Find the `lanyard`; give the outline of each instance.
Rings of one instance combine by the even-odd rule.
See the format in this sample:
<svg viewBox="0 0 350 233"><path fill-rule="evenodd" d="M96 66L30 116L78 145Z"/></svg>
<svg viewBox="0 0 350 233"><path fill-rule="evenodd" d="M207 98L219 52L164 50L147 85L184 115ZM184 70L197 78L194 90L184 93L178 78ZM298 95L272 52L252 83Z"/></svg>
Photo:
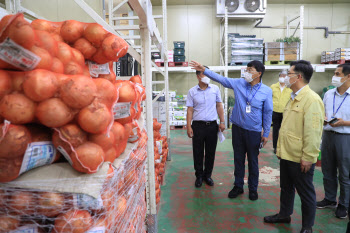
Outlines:
<svg viewBox="0 0 350 233"><path fill-rule="evenodd" d="M334 118L334 117L340 108L347 97L348 95L348 94L347 92L345 97L346 98L344 98L339 106L336 111L335 113L335 100L336 92L334 92L333 105L333 113L332 117Z"/></svg>
<svg viewBox="0 0 350 233"><path fill-rule="evenodd" d="M261 82L259 85L258 83L259 87L254 94L250 100L249 101L248 91L247 93L248 89L246 92L247 98L246 102L247 100L247 105L250 105L251 101L252 101L259 90L261 86Z"/></svg>

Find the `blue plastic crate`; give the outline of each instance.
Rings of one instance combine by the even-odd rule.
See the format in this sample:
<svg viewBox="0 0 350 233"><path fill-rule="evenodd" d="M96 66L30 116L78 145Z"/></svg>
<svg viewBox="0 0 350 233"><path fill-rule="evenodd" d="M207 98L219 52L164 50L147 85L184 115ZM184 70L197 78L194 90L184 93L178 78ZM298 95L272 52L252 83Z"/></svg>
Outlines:
<svg viewBox="0 0 350 233"><path fill-rule="evenodd" d="M186 58L185 56L176 56L175 54L174 58L174 62L185 62Z"/></svg>
<svg viewBox="0 0 350 233"><path fill-rule="evenodd" d="M184 49L185 47L185 42L183 41L175 41L173 42L174 44L174 49L179 48L180 48Z"/></svg>
<svg viewBox="0 0 350 233"><path fill-rule="evenodd" d="M175 49L174 50L174 56L184 56L185 54L185 49L181 48L177 48Z"/></svg>

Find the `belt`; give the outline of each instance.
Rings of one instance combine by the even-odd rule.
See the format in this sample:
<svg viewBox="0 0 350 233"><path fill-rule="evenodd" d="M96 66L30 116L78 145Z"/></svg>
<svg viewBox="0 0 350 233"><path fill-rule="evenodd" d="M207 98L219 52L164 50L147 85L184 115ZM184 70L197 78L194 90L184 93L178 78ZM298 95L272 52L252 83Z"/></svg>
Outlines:
<svg viewBox="0 0 350 233"><path fill-rule="evenodd" d="M193 121L193 123L202 124L206 125L210 125L216 123L217 125L217 121L213 120L215 121Z"/></svg>
<svg viewBox="0 0 350 233"><path fill-rule="evenodd" d="M333 134L346 135L350 135L349 133L341 133L331 130L329 130L325 131Z"/></svg>

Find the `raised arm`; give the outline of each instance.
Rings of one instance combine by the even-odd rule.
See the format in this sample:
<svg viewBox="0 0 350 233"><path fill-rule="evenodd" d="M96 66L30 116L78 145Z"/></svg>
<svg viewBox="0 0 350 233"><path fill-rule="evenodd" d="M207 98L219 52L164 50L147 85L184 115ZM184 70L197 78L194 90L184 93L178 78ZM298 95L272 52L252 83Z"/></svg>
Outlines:
<svg viewBox="0 0 350 233"><path fill-rule="evenodd" d="M234 87L235 82L239 80L237 79L233 79L222 76L210 70L205 68L204 66L199 63L195 61L191 61L190 64L191 67L197 71L203 72L204 74L205 75L211 79L223 85L224 87L233 89Z"/></svg>

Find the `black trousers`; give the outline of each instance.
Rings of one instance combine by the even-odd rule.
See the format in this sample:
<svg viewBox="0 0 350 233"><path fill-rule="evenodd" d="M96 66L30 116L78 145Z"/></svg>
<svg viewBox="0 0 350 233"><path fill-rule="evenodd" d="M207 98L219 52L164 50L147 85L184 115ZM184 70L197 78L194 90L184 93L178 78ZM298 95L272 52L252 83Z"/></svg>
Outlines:
<svg viewBox="0 0 350 233"><path fill-rule="evenodd" d="M212 174L214 164L216 148L217 144L218 136L218 126L216 122L212 122L209 124L204 123L206 122L194 121L192 123L193 136L192 140L193 152L194 165L195 173L196 177L204 177L210 178ZM205 157L204 170L203 167L203 161Z"/></svg>
<svg viewBox="0 0 350 233"><path fill-rule="evenodd" d="M276 149L277 149L277 144L279 133L280 127L281 129L281 125L283 118L283 113L273 112L272 118L273 126L273 148Z"/></svg>
<svg viewBox="0 0 350 233"><path fill-rule="evenodd" d="M314 187L313 183L313 179L315 164L313 164L308 172L306 173L301 172L300 163L290 161L281 159L280 162L280 185L281 189L280 202L280 215L284 217L290 216L293 212L295 193L295 189L296 189L300 197L302 205L302 227L307 228L311 228L314 224L316 209L316 196Z"/></svg>

